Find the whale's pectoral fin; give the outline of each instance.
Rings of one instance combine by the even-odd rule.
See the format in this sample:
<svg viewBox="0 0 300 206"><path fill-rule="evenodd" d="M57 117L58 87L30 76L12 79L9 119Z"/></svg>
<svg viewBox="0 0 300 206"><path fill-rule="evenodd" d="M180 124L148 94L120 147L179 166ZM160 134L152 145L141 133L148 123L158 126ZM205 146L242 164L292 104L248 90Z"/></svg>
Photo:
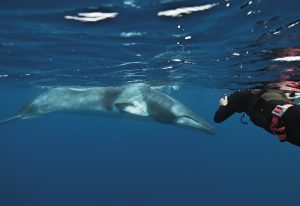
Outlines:
<svg viewBox="0 0 300 206"><path fill-rule="evenodd" d="M140 116L146 116L148 115L144 108L138 105L136 105L132 103L117 103L115 104L116 108L117 108L121 111L127 113Z"/></svg>
<svg viewBox="0 0 300 206"><path fill-rule="evenodd" d="M128 108L134 107L134 105L130 103L116 103L115 105L117 108L118 109L123 112L128 112Z"/></svg>

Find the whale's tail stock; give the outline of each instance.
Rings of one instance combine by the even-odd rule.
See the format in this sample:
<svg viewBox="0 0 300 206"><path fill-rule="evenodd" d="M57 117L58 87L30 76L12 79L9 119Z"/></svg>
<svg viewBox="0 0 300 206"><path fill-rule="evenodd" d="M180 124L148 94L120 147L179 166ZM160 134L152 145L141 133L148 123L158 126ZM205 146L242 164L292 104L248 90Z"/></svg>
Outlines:
<svg viewBox="0 0 300 206"><path fill-rule="evenodd" d="M0 120L0 126L6 124L16 121L22 119L22 115L19 114L2 120Z"/></svg>
<svg viewBox="0 0 300 206"><path fill-rule="evenodd" d="M15 115L5 119L0 120L0 126L6 124L17 121L17 120L26 119L32 118L38 116L37 114L36 116L36 111L32 106L31 102L30 102L21 107L21 109Z"/></svg>

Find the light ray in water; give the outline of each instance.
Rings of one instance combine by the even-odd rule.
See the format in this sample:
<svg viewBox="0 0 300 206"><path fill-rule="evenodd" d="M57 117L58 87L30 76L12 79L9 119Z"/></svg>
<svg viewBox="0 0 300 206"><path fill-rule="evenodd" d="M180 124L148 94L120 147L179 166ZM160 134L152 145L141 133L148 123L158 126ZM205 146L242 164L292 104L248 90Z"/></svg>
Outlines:
<svg viewBox="0 0 300 206"><path fill-rule="evenodd" d="M111 18L114 18L119 14L115 12L111 13L96 12L92 12L90 13L78 13L78 16L68 16L70 15L65 16L65 19L69 19L76 20L84 22L95 22L100 21Z"/></svg>
<svg viewBox="0 0 300 206"><path fill-rule="evenodd" d="M184 13L185 14L190 14L196 12L207 10L212 8L220 4L218 3L213 3L215 4L200 5L202 6L186 7L179 8L172 10L161 11L156 15L160 16L177 17L182 17Z"/></svg>

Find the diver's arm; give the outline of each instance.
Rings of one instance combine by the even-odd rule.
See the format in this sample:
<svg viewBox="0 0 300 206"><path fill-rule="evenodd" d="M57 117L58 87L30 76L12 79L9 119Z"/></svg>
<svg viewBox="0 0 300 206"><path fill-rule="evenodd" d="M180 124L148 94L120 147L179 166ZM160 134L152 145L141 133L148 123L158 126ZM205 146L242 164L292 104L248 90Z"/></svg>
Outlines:
<svg viewBox="0 0 300 206"><path fill-rule="evenodd" d="M220 106L218 110L216 112L214 116L214 121L217 123L223 122L225 120L235 113L239 111L238 109L239 101L241 98L241 91L236 91L227 98L226 94L223 99L222 97L219 102Z"/></svg>
<svg viewBox="0 0 300 206"><path fill-rule="evenodd" d="M218 110L216 112L214 116L214 120L216 123L220 123L227 119L228 118L235 113L235 110L234 109L227 106L220 106Z"/></svg>

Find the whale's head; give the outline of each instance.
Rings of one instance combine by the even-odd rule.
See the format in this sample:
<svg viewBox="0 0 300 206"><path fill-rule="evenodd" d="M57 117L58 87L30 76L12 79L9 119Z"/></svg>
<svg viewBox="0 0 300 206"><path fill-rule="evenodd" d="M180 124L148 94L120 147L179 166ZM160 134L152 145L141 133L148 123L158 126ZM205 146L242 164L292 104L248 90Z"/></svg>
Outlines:
<svg viewBox="0 0 300 206"><path fill-rule="evenodd" d="M148 88L142 88L143 93L142 98L138 98L134 99L140 104L134 103L131 104L136 105L129 113L141 116L147 116L152 118L156 121L163 123L171 124L175 124L184 127L193 128L208 134L215 134L215 130L212 126L195 114L190 110L183 104L177 100L159 91ZM135 97L139 97L137 94Z"/></svg>
<svg viewBox="0 0 300 206"><path fill-rule="evenodd" d="M178 124L177 125L196 129L211 135L217 134L215 128L208 123L204 120L192 112L183 105L179 103L180 104L175 104L172 108L172 113L173 113L175 118L174 123Z"/></svg>

